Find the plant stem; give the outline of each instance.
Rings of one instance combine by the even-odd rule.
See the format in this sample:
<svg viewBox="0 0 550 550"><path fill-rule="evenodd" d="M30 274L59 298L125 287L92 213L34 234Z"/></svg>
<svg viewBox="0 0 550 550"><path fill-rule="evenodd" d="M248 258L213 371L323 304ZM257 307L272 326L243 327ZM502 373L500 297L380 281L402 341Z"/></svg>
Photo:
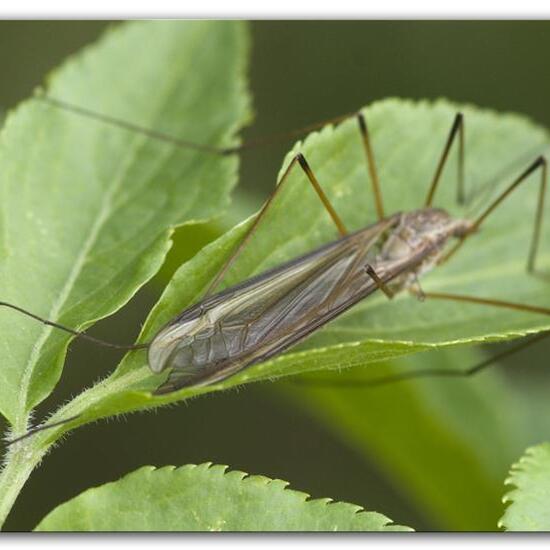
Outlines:
<svg viewBox="0 0 550 550"><path fill-rule="evenodd" d="M0 528L2 527L20 491L33 470L37 465L45 454L47 447L39 449L33 448L32 441L26 441L15 445L15 449L10 449L5 459L4 465L0 473Z"/></svg>

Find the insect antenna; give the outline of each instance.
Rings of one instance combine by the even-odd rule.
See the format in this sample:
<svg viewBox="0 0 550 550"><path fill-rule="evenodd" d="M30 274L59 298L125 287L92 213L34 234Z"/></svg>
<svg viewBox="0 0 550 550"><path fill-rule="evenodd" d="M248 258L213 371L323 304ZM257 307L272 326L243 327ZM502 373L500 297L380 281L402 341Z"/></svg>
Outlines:
<svg viewBox="0 0 550 550"><path fill-rule="evenodd" d="M85 331L81 331L62 325L58 323L41 317L21 307L4 301L0 301L0 306L6 307L17 311L44 324L69 333L75 336L105 347L124 350L131 350L144 349L149 347L149 343L126 345L113 343L88 335Z"/></svg>

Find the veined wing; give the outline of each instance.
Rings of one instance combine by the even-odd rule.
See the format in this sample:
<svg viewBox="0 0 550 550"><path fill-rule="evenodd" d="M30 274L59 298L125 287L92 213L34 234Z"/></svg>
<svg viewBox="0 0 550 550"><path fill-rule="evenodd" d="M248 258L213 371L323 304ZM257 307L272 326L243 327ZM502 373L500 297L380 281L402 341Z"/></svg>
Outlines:
<svg viewBox="0 0 550 550"><path fill-rule="evenodd" d="M165 393L185 386L210 383L226 378L244 367L268 358L289 347L376 289L375 284L365 270L371 248L381 235L396 222L397 217L392 217L327 245L313 252L210 297L185 311L158 333L149 350L149 363L156 372L171 368L168 379L156 392Z"/></svg>

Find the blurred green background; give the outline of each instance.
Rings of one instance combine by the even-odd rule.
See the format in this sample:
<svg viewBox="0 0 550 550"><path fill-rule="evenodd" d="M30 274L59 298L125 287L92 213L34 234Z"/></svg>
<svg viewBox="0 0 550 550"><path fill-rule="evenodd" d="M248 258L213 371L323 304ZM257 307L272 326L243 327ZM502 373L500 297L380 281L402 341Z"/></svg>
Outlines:
<svg viewBox="0 0 550 550"><path fill-rule="evenodd" d="M418 98L447 98L501 110L525 113L544 126L550 126L550 78L544 70L550 48L550 22L474 22L406 21L368 22L265 21L252 24L253 45L250 78L256 113L255 123L244 133L246 139L296 128L354 110L376 99L391 96ZM7 530L30 529L54 506L91 486L113 480L143 464L166 465L211 461L249 472L290 480L291 486L317 496L345 500L386 514L394 520L421 529L449 529L458 525L445 524L417 506L361 452L299 406L299 398L278 389L277 384L266 384L209 396L174 407L81 428L50 454L25 487L6 525ZM41 83L44 75L69 54L97 38L109 23L96 21L4 21L0 23L1 110L9 109ZM178 234L178 244L163 273L147 286L122 312L96 326L95 333L117 341L130 341L173 268L223 229L221 224L187 230ZM238 219L258 205L273 186L287 143L247 151L243 156L241 186L231 219ZM72 347L60 386L40 409L45 412L113 369L120 356L76 342ZM549 347L541 346L509 362L518 385L524 384L526 395L540 382ZM484 523L471 528L494 528L494 524ZM496 515L501 505L494 502Z"/></svg>

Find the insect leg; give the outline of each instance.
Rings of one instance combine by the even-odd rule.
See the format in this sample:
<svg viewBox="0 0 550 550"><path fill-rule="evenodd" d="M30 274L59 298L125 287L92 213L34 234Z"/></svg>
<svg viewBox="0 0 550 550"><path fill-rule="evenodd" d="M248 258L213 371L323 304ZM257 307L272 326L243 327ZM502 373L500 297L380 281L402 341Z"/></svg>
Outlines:
<svg viewBox="0 0 550 550"><path fill-rule="evenodd" d="M289 175L295 166L299 165L307 176L308 180L320 199L336 227L341 236L345 236L348 232L340 218L319 183L304 156L299 152L291 161L273 192L264 204L252 224L247 231L239 244L229 257L207 289L205 296L211 295L223 278L227 271L244 249L268 211L277 195L289 180Z"/></svg>
<svg viewBox="0 0 550 550"><path fill-rule="evenodd" d="M464 370L432 369L423 369L412 372L401 373L362 382L363 386L377 386L404 380L421 377L437 376L454 377L464 377L471 376L510 355L514 354L547 337L550 336L550 332L546 331L539 334L532 338L522 342L505 351ZM541 307L494 299L488 299L464 295L431 292L427 292L423 295L428 299L440 299L473 303L521 311L527 311L541 314L550 315L550 308ZM348 380L342 382L357 385L358 381Z"/></svg>
<svg viewBox="0 0 550 550"><path fill-rule="evenodd" d="M374 269L370 264L367 264L365 268L368 275L373 279L379 290L380 290L389 298L387 299L392 299L395 295L393 291L382 281Z"/></svg>
<svg viewBox="0 0 550 550"><path fill-rule="evenodd" d="M75 336L92 342L101 346L124 350L134 350L147 348L148 344L142 344L124 345L108 342L89 335L84 331L79 331L65 326L53 321L48 320L18 306L4 301L0 301L0 306L6 307L17 311L44 324L64 331L74 335Z"/></svg>
<svg viewBox="0 0 550 550"><path fill-rule="evenodd" d="M292 380L293 384L311 387L349 387L353 388L376 387L417 378L434 377L439 377L456 378L472 376L505 358L519 352L540 341L550 336L550 332L543 332L528 340L520 343L505 351L491 357L464 370L454 370L433 368L429 368L395 374L366 380L363 378L347 378L343 380L336 378L328 380L312 379L302 379Z"/></svg>
<svg viewBox="0 0 550 550"><path fill-rule="evenodd" d="M375 159L371 144L368 128L365 117L362 113L358 113L357 118L367 162L367 164L374 194L375 199L375 203L378 219L381 220L385 217L383 206L383 202L379 180L375 162Z"/></svg>
<svg viewBox="0 0 550 550"><path fill-rule="evenodd" d="M448 137L431 183L425 203L425 207L430 207L432 203L444 166L457 133L459 137L459 151L458 174L457 201L461 204L464 202L465 195L464 184L464 118L462 113L457 113L450 131Z"/></svg>
<svg viewBox="0 0 550 550"><path fill-rule="evenodd" d="M537 204L537 208L535 216L534 227L527 264L527 271L532 274L535 270L536 258L539 246L541 229L542 229L544 206L547 184L547 165L546 160L543 156L543 160L541 172L541 183L539 189L539 195Z"/></svg>
<svg viewBox="0 0 550 550"><path fill-rule="evenodd" d="M503 201L507 197L537 169L541 170L540 190L534 224L534 229L527 262L527 272L532 273L535 269L535 265L543 219L543 209L547 184L547 162L545 156L539 156L532 164L509 185L479 216L473 223L469 232L461 238L457 244L441 259L439 263L447 261L450 257L454 255L468 237L478 230L481 225L487 218Z"/></svg>
<svg viewBox="0 0 550 550"><path fill-rule="evenodd" d="M6 446L10 446L25 439L30 436L38 432L39 432L62 425L66 424L80 417L82 415L78 414L59 421L54 422L47 424L36 426L31 428L26 432L22 435L10 440L6 441Z"/></svg>
<svg viewBox="0 0 550 550"><path fill-rule="evenodd" d="M231 147L219 147L193 142L189 140L181 139L162 132L138 125L116 117L94 111L38 92L35 98L57 108L97 120L104 123L144 135L156 140L165 142L179 148L193 150L223 156L238 153L250 149L276 143L300 136L329 124L337 124L352 116L352 114L341 115L291 131L256 139Z"/></svg>
<svg viewBox="0 0 550 550"><path fill-rule="evenodd" d="M506 357L522 350L550 335L550 331L546 331L520 343L505 351L464 370L453 370L433 368L395 374L369 380L348 378L344 380L334 379L327 380L305 379L297 379L296 384L317 387L359 387L374 387L411 379L423 377L465 377L473 375ZM488 299L464 295L430 292L425 292L423 298L432 299L441 299L473 303L521 311L527 311L546 315L550 315L550 308L541 307L494 299Z"/></svg>
<svg viewBox="0 0 550 550"><path fill-rule="evenodd" d="M467 302L498 307L520 311L525 311L547 315L550 315L550 308L530 305L495 299L489 299L478 297L447 293L427 292L423 295L429 299L441 299L455 301Z"/></svg>

